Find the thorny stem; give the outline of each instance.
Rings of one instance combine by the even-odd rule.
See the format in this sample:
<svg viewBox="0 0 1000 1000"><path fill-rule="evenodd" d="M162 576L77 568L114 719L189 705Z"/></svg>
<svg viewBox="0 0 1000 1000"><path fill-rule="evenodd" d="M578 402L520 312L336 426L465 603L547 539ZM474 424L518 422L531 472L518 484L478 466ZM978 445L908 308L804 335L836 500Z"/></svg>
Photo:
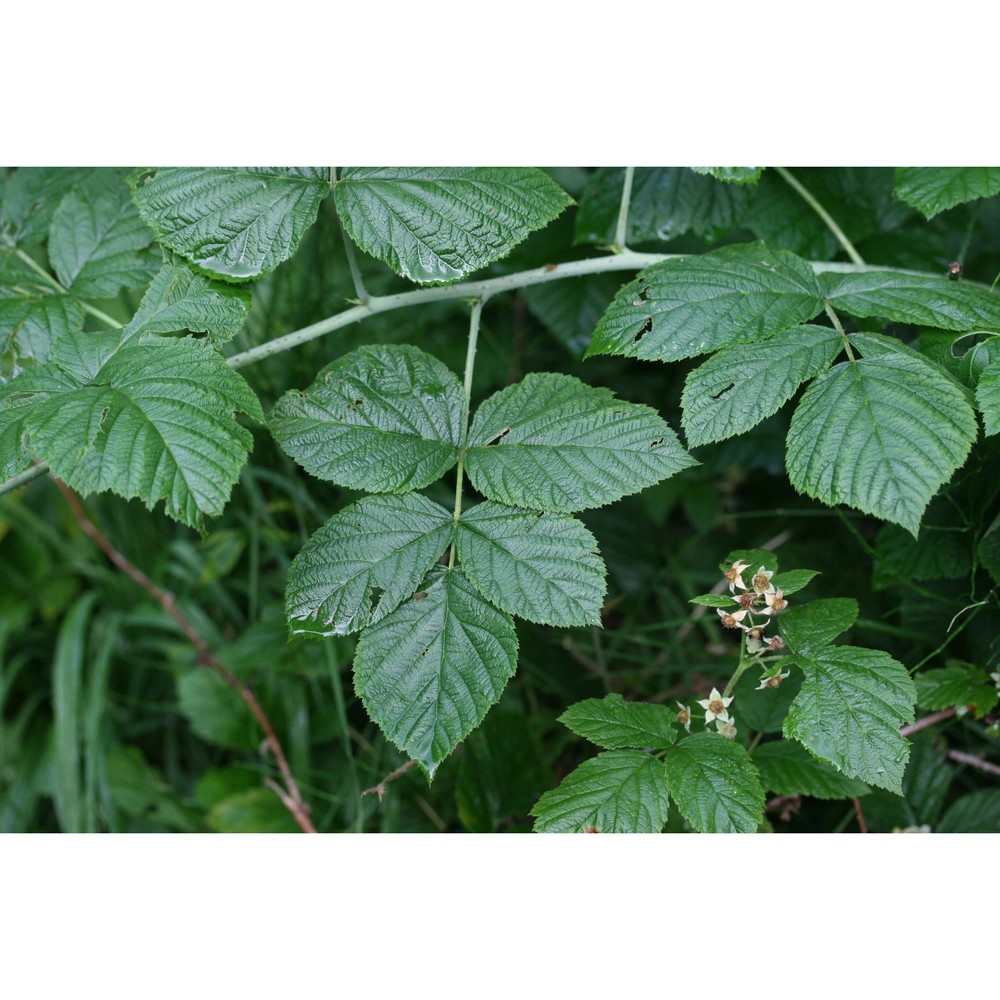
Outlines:
<svg viewBox="0 0 1000 1000"><path fill-rule="evenodd" d="M859 265L865 265L864 260L836 222L816 198L784 167L774 167L773 169L807 202L833 234L854 264Z"/></svg>
<svg viewBox="0 0 1000 1000"><path fill-rule="evenodd" d="M62 294L67 294L67 289L35 261L22 248L16 248L16 255L51 287ZM83 310L115 329L120 329L123 324L109 316L109 315L85 302L79 301Z"/></svg>
<svg viewBox="0 0 1000 1000"><path fill-rule="evenodd" d="M464 479L464 459L467 446L473 375L481 314L486 299L480 299L473 306L471 314L464 377L460 440L457 466L455 499L453 520L456 528L461 517ZM455 561L456 545L453 541L450 552L448 568L452 569Z"/></svg>
<svg viewBox="0 0 1000 1000"><path fill-rule="evenodd" d="M617 222L614 242L615 250L620 253L626 249L626 232L635 168L626 166L621 200Z"/></svg>
<svg viewBox="0 0 1000 1000"><path fill-rule="evenodd" d="M54 478L54 482L63 495L76 521L85 534L95 542L112 564L145 590L177 624L196 650L198 664L211 670L241 697L264 731L266 744L273 754L283 780L284 788L267 779L266 784L276 791L300 828L307 833L316 833L310 817L310 808L302 798L285 756L282 746L268 717L251 690L237 678L214 656L205 640L178 608L173 594L163 590L141 570L120 553L87 515L75 493L61 481Z"/></svg>

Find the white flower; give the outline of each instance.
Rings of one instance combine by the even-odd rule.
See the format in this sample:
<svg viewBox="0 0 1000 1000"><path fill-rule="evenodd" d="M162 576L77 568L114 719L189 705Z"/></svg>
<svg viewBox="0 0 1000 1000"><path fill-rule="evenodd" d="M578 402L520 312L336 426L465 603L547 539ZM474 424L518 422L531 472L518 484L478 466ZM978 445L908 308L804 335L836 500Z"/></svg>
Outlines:
<svg viewBox="0 0 1000 1000"><path fill-rule="evenodd" d="M1000 671L997 671L990 674L991 679L993 679L998 689L1000 689Z"/></svg>
<svg viewBox="0 0 1000 1000"><path fill-rule="evenodd" d="M736 560L729 569L724 572L724 577L728 581L730 592L735 593L736 586L744 590L747 589L741 575L744 569L748 568L749 564Z"/></svg>
<svg viewBox="0 0 1000 1000"><path fill-rule="evenodd" d="M765 595L766 607L759 613L767 615L776 614L785 609L788 605L788 601L783 598L782 590L779 588L773 592Z"/></svg>
<svg viewBox="0 0 1000 1000"><path fill-rule="evenodd" d="M771 582L774 572L765 570L765 568L762 564L755 575L753 576L751 584L754 591L758 594L774 594L775 588Z"/></svg>
<svg viewBox="0 0 1000 1000"><path fill-rule="evenodd" d="M688 732L690 732L691 718L690 708L677 701L676 703L680 710L678 713L677 718L678 724L682 726Z"/></svg>
<svg viewBox="0 0 1000 1000"><path fill-rule="evenodd" d="M760 684L756 690L763 690L769 688L776 688L780 686L781 681L790 676L790 671L762 675Z"/></svg>
<svg viewBox="0 0 1000 1000"><path fill-rule="evenodd" d="M726 710L734 698L730 697L724 698L714 686L708 698L700 700L696 703L705 711L705 721L706 725L717 719L728 722L729 716Z"/></svg>
<svg viewBox="0 0 1000 1000"><path fill-rule="evenodd" d="M731 718L724 721L721 717L716 722L718 732L729 740L734 740L737 733L737 729L735 725L735 719Z"/></svg>
<svg viewBox="0 0 1000 1000"><path fill-rule="evenodd" d="M739 623L749 612L745 609L731 612L722 608L716 609L722 624L726 628L740 628Z"/></svg>

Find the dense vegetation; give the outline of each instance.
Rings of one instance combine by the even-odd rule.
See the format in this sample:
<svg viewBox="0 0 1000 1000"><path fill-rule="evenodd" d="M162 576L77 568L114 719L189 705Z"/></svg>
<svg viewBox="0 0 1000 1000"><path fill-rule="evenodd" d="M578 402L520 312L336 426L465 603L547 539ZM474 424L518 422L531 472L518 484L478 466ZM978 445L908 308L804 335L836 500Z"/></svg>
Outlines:
<svg viewBox="0 0 1000 1000"><path fill-rule="evenodd" d="M0 826L3 831L810 831L1000 831L1000 648L995 588L1000 580L1000 168L757 168L519 169L443 168L17 169L0 176Z"/></svg>

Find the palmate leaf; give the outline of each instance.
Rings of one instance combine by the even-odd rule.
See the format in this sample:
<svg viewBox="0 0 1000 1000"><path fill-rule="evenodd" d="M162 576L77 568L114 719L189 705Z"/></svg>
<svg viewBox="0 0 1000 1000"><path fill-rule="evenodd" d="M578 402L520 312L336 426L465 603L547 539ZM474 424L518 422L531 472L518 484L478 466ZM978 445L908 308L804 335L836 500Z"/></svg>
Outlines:
<svg viewBox="0 0 1000 1000"><path fill-rule="evenodd" d="M286 596L286 612L292 634L336 635L354 632L385 617L418 589L418 585L451 542L454 526L451 512L416 493L393 497L371 497L351 505L330 518L303 546L289 568Z"/></svg>
<svg viewBox="0 0 1000 1000"><path fill-rule="evenodd" d="M842 338L833 328L807 325L788 330L761 344L740 345L719 352L688 375L682 396L682 421L690 446L697 446L735 436L750 429L775 412L794 395L801 384L826 370L842 348Z"/></svg>
<svg viewBox="0 0 1000 1000"><path fill-rule="evenodd" d="M126 498L139 497L149 508L162 499L171 518L198 527L204 514L220 514L252 445L252 435L235 421L234 410L262 421L259 403L247 384L217 353L198 341L151 338L119 348L119 333L69 335L58 342L48 363L25 372L0 389L0 459L10 475L29 455L48 462L52 472L81 494L110 490Z"/></svg>
<svg viewBox="0 0 1000 1000"><path fill-rule="evenodd" d="M854 273L826 273L818 276L823 292L835 309L860 318L881 317L892 321L960 332L979 330L1000 330L1000 297L978 286L936 277L887 271L871 271Z"/></svg>
<svg viewBox="0 0 1000 1000"><path fill-rule="evenodd" d="M652 408L618 400L609 389L591 387L570 376L552 373L535 373L490 397L481 405L472 422L464 466L475 488L488 498L511 506L567 513L603 505L640 490L697 463L683 449L669 425Z"/></svg>
<svg viewBox="0 0 1000 1000"><path fill-rule="evenodd" d="M53 215L49 231L48 254L54 270L61 284L73 294L83 297L113 297L123 288L139 287L147 283L156 271L159 256L141 252L153 243L153 234L140 217L132 201L126 179L128 170L96 170L81 184L66 194Z"/></svg>
<svg viewBox="0 0 1000 1000"><path fill-rule="evenodd" d="M680 360L736 344L762 341L814 318L823 308L817 280L808 264L790 253L768 249L761 244L744 244L725 247L702 255L669 260L652 265L621 289L601 319L586 355L610 354L664 361Z"/></svg>
<svg viewBox="0 0 1000 1000"><path fill-rule="evenodd" d="M41 363L49 359L53 344L61 337L83 329L84 312L78 301L63 295L39 295L41 296L0 298L0 381L17 374L28 362Z"/></svg>
<svg viewBox="0 0 1000 1000"><path fill-rule="evenodd" d="M370 716L397 747L419 763L431 777L442 760L481 722L517 669L517 639L512 619L485 600L473 587L460 568L436 568L425 580L419 593L362 633L354 661L355 687Z"/></svg>
<svg viewBox="0 0 1000 1000"><path fill-rule="evenodd" d="M753 193L739 185L723 184L712 177L700 175L685 167L640 167L635 170L626 228L626 243L633 244L654 241L669 241L690 232L710 240L718 237L741 221L751 203ZM624 168L602 168L594 174L581 197L575 223L575 243L609 244L614 240L625 175Z"/></svg>
<svg viewBox="0 0 1000 1000"><path fill-rule="evenodd" d="M445 473L457 460L464 390L455 375L439 361L413 346L368 346L344 356L321 370L312 386L304 391L292 390L280 398L270 416L271 431L284 450L311 474L347 487L375 492L405 492L429 485Z"/></svg>
<svg viewBox="0 0 1000 1000"><path fill-rule="evenodd" d="M579 832L614 833L660 833L666 822L669 807L664 764L645 752L633 750L609 750L582 764L566 777L559 786L543 794L530 813L537 818L533 830L540 833Z"/></svg>
<svg viewBox="0 0 1000 1000"><path fill-rule="evenodd" d="M604 564L598 552L597 541L581 522L569 515L526 511L486 501L462 513L456 538L459 559L468 577L490 601L508 613L542 624L568 626L600 623L600 611L606 590Z"/></svg>
<svg viewBox="0 0 1000 1000"><path fill-rule="evenodd" d="M246 289L211 279L197 272L180 257L167 253L161 267L141 301L138 309L125 330L126 337L140 332L162 334L184 331L209 334L215 344L228 342L242 327L250 310L251 296Z"/></svg>
<svg viewBox="0 0 1000 1000"><path fill-rule="evenodd" d="M865 795L870 789L862 782L847 776L825 763L816 759L798 744L787 740L780 740L761 744L752 755L753 764L759 769L761 784L766 790L785 796L803 795L821 799L837 799Z"/></svg>
<svg viewBox="0 0 1000 1000"><path fill-rule="evenodd" d="M334 201L348 234L360 248L388 264L397 274L419 283L454 281L503 257L532 232L552 222L573 200L545 173L535 168L448 167L444 168L345 167L334 187Z"/></svg>
<svg viewBox="0 0 1000 1000"><path fill-rule="evenodd" d="M882 651L849 646L827 646L807 654L797 653L793 658L803 671L804 682L787 715L783 729L785 737L797 740L816 756L848 775L900 794L902 777L908 756L907 742L899 733L900 726L913 721L916 690L904 666Z"/></svg>
<svg viewBox="0 0 1000 1000"><path fill-rule="evenodd" d="M134 201L161 244L183 255L197 266L227 281L246 281L270 272L294 253L305 230L314 222L320 202L330 192L328 167L213 167L209 168L162 168L138 172L130 178Z"/></svg>
<svg viewBox="0 0 1000 1000"><path fill-rule="evenodd" d="M910 167L896 169L895 193L900 199L916 208L929 220L941 212L967 202L1000 194L1000 167Z"/></svg>
<svg viewBox="0 0 1000 1000"><path fill-rule="evenodd" d="M914 356L891 354L840 363L812 383L804 394L791 421L787 440L786 467L794 488L829 505L842 503L900 525L916 537L924 510L935 492L965 460L977 433L976 419L960 387L948 376Z"/></svg>
<svg viewBox="0 0 1000 1000"><path fill-rule="evenodd" d="M662 705L639 702L627 702L620 694L609 694L602 699L590 698L572 705L557 720L578 735L601 747L610 749L633 748L664 749L673 745L677 734L677 713Z"/></svg>
<svg viewBox="0 0 1000 1000"><path fill-rule="evenodd" d="M699 832L724 833L751 833L757 830L763 818L764 796L757 770L743 746L716 733L706 732L688 737L669 750L664 762L670 794L683 817Z"/></svg>

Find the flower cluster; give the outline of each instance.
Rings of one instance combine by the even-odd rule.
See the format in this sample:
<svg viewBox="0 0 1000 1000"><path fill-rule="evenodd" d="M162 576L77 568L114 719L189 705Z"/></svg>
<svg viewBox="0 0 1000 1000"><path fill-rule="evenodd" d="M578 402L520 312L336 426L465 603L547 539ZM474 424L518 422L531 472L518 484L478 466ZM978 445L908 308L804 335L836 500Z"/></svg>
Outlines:
<svg viewBox="0 0 1000 1000"><path fill-rule="evenodd" d="M752 655L768 650L774 652L782 650L785 644L779 636L767 637L764 633L773 616L785 610L789 605L780 588L772 583L773 572L761 565L748 584L744 582L743 574L749 567L748 563L736 560L724 574L737 609L717 608L722 627L744 630L747 652ZM766 620L754 622L754 615L766 616ZM771 687L780 684L780 675L774 674L778 679Z"/></svg>

